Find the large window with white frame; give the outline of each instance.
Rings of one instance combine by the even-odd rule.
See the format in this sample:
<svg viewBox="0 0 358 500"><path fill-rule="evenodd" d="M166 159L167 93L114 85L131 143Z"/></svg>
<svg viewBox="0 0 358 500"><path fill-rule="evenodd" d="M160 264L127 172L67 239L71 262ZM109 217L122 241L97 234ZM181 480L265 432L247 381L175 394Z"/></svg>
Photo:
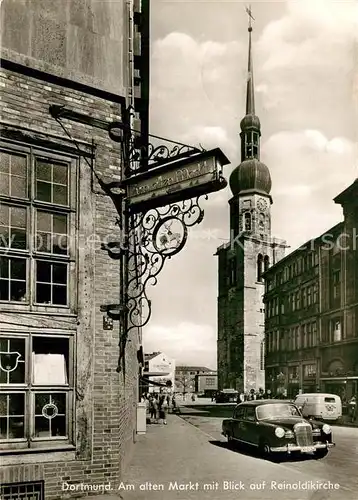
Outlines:
<svg viewBox="0 0 358 500"><path fill-rule="evenodd" d="M25 449L31 448L56 447L72 444L73 434L73 388L74 384L73 361L73 338L69 335L46 335L42 333L2 333L0 340L0 450Z"/></svg>
<svg viewBox="0 0 358 500"><path fill-rule="evenodd" d="M70 300L74 296L70 292L69 276L74 272L74 233L76 225L75 195L76 177L75 159L33 148L16 145L8 145L0 149L0 303L7 303L33 309L46 307L63 309L71 307Z"/></svg>

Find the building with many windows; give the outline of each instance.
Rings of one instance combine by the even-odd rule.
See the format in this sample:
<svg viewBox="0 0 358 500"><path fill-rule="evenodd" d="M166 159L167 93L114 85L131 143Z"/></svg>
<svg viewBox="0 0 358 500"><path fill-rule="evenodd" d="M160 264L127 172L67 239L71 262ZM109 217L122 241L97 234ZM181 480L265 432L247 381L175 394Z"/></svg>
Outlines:
<svg viewBox="0 0 358 500"><path fill-rule="evenodd" d="M218 387L218 380L217 372L206 372L208 373L203 373L195 375L195 392L202 394L206 397L210 397L214 395L217 391Z"/></svg>
<svg viewBox="0 0 358 500"><path fill-rule="evenodd" d="M68 484L66 495L77 497L110 482L115 485L131 455L136 431L136 409L140 363L141 332L133 328L118 372L120 324L103 313L103 305L119 303L120 270L118 263L100 245L119 234L117 209L99 183L121 179L123 163L121 145L110 140L107 130L94 127L89 123L120 121L128 104L135 105L137 125L146 127L145 106L141 89L143 68L147 67L141 53L141 42L133 46L133 39L146 24L140 1L136 3L136 13L132 1L103 2L75 0L60 1L34 0L27 2L4 0L1 6L2 30L1 51L0 252L0 493L1 499L20 498L62 498L62 484ZM88 124L55 120L49 113L50 104L89 116Z"/></svg>
<svg viewBox="0 0 358 500"><path fill-rule="evenodd" d="M318 237L308 242L270 268L265 274L266 288L265 292L266 318L265 324L266 372L266 388L275 392L286 392L290 398L299 392L314 392L319 391L336 393L346 400L358 391L358 254L357 250L358 204L358 179L351 186L334 199L343 206L344 220Z"/></svg>

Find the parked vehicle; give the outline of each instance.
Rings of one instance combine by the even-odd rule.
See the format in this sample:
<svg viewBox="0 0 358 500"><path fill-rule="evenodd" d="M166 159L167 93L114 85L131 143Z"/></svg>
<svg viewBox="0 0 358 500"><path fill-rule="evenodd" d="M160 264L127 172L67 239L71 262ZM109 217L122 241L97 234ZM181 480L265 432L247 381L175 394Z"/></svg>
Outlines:
<svg viewBox="0 0 358 500"><path fill-rule="evenodd" d="M223 390L216 394L216 403L236 403L239 395L238 391L237 391L233 389L223 389Z"/></svg>
<svg viewBox="0 0 358 500"><path fill-rule="evenodd" d="M238 404L234 409L232 418L223 420L222 427L222 434L227 437L229 444L238 443L247 444L258 448L263 456L271 456L279 454L289 455L293 453L313 454L317 458L323 458L333 446L331 429L329 425L318 421L304 419L297 406L286 400L255 400Z"/></svg>
<svg viewBox="0 0 358 500"><path fill-rule="evenodd" d="M338 396L333 394L319 393L306 393L297 395L294 401L294 404L299 407L304 417L330 421L336 421L342 417L342 405L341 398Z"/></svg>

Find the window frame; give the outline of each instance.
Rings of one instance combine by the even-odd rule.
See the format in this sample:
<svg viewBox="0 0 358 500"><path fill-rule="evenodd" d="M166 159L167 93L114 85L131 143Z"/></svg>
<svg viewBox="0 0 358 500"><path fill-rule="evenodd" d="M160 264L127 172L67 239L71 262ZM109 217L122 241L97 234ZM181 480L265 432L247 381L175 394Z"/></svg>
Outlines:
<svg viewBox="0 0 358 500"><path fill-rule="evenodd" d="M69 332L55 334L36 331L32 332L26 331L18 332L9 331L5 332L1 332L1 339L25 339L25 368L24 383L0 383L0 394L7 395L24 393L24 437L20 438L4 439L0 438L0 453L16 450L29 450L41 448L56 448L59 446L70 445L74 445L75 427L74 419L75 411L75 336ZM33 338L60 339L68 339L68 345L67 383L63 384L40 384L33 381ZM66 436L41 437L35 436L35 398L36 394L55 394L57 393L66 394Z"/></svg>
<svg viewBox="0 0 358 500"><path fill-rule="evenodd" d="M0 307L8 307L12 310L24 310L38 312L70 312L76 309L77 301L76 279L70 279L77 274L76 258L77 254L76 241L76 234L78 223L78 186L80 158L76 155L38 146L33 146L9 140L4 139L0 140L0 151L9 154L26 156L27 180L28 197L24 198L13 197L0 193L0 203L6 206L21 208L26 208L27 212L26 223L27 249L19 249L0 246L0 257L9 258L24 258L26 262L26 300L21 301L9 300L0 300ZM68 206L42 201L36 199L36 160L42 160L67 165L68 195ZM67 265L66 304L53 304L36 302L36 264L39 260L54 263L63 263ZM66 215L67 221L67 255L48 252L38 251L36 243L37 231L37 214L42 211L52 214Z"/></svg>

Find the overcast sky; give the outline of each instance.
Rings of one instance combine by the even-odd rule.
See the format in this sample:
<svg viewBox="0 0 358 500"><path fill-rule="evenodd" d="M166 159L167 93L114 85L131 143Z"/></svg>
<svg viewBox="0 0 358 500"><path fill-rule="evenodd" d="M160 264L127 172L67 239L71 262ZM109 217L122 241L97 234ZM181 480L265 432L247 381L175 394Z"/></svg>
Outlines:
<svg viewBox="0 0 358 500"><path fill-rule="evenodd" d="M287 240L291 251L309 239L327 230L342 219L342 209L331 200L358 176L358 2L353 0L297 0L273 2L251 2L254 18L253 45L256 109L262 126L261 159L270 169L272 180L272 235ZM242 1L156 0L152 2L151 23L151 133L194 145L202 144L206 148L221 147L232 163L225 170L226 178L240 161L239 122L244 115L248 40L246 6ZM156 286L148 290L152 303L152 319L142 335L145 351L159 350L175 358L177 363L204 365L216 369L217 307L217 258L213 256L217 248L229 239L229 217L228 202L232 193L227 189L211 195L205 205L205 218L201 224L190 230L188 241L181 253L167 261Z"/></svg>

